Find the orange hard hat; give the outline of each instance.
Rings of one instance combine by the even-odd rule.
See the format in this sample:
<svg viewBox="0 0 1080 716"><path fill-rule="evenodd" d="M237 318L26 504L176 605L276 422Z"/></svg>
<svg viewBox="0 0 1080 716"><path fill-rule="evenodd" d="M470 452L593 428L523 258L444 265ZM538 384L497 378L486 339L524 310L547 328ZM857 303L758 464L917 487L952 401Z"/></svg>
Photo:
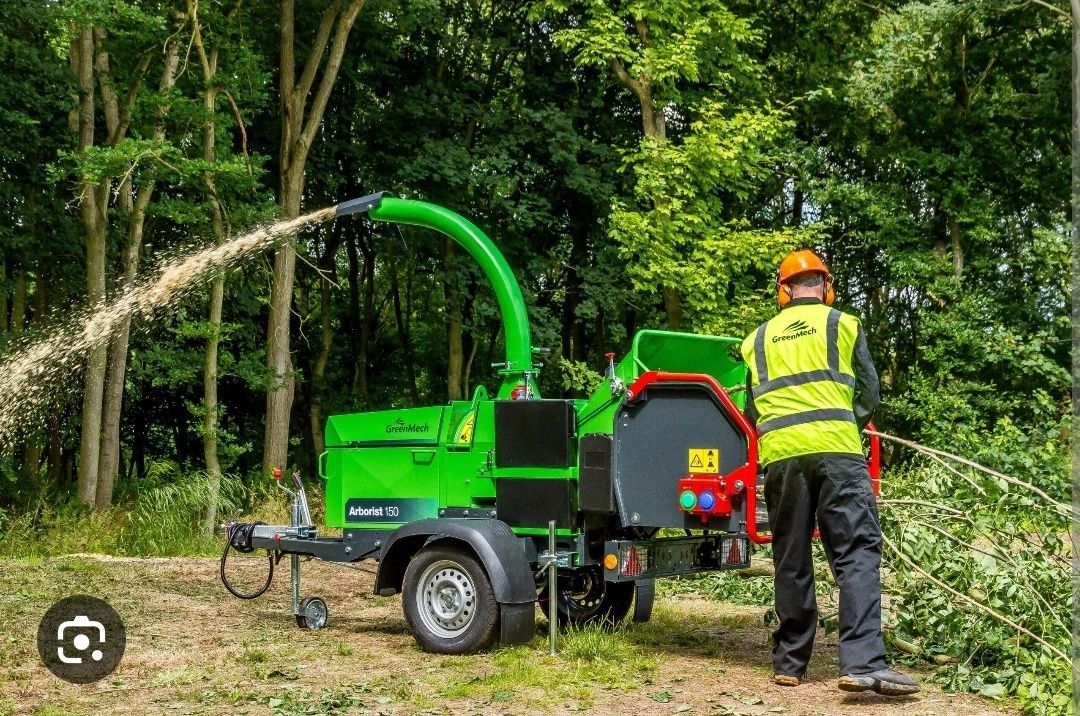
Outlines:
<svg viewBox="0 0 1080 716"><path fill-rule="evenodd" d="M783 260L778 268L776 278L776 285L779 305L782 309L791 299L791 290L785 284L795 276L808 273L819 273L823 275L824 281L824 293L822 297L823 301L826 305L831 305L836 297L832 282L832 277L828 267L823 260L815 251L808 249L803 249L790 252Z"/></svg>

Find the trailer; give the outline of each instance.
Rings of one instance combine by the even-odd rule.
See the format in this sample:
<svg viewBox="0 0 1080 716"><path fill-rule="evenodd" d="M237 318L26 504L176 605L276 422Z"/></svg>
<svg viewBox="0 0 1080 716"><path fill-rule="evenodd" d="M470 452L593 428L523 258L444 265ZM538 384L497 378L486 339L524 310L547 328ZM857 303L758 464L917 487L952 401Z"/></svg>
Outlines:
<svg viewBox="0 0 1080 716"><path fill-rule="evenodd" d="M652 330L639 331L619 361L610 353L604 381L588 399L542 399L525 303L512 271L495 244L470 221L444 207L377 194L339 204L338 216L365 213L372 220L426 227L450 237L475 259L494 289L505 331L505 359L497 366L501 382L494 396L479 385L470 399L442 405L329 416L326 425L326 448L317 461L325 499L325 527L341 529L341 537L321 537L312 521L302 478L295 472L288 488L279 469L274 478L294 499L290 525L229 522L220 577L235 596L259 596L269 584L275 562L290 557L293 614L299 627L318 630L327 624L328 607L320 597L301 598L300 556L345 563L377 562L374 590L380 596L400 595L410 631L423 650L451 654L474 653L499 643L520 645L534 637L536 603L547 609L551 626L650 619L656 578L748 567L752 544L770 541L757 503L758 467L756 433L743 415L747 369L738 353L741 339ZM266 550L271 569L263 590L241 595L227 581L226 563L230 550ZM876 451L872 450L872 474L876 478Z"/></svg>

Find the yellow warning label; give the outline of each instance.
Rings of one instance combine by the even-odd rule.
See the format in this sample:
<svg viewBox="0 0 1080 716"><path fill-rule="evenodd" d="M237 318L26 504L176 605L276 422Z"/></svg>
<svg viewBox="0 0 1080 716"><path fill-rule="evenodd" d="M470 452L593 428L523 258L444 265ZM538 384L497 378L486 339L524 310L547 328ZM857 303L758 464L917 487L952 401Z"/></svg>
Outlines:
<svg viewBox="0 0 1080 716"><path fill-rule="evenodd" d="M719 474L719 457L720 453L718 448L692 448L688 450L688 470L690 473L709 474Z"/></svg>
<svg viewBox="0 0 1080 716"><path fill-rule="evenodd" d="M473 433L475 424L475 413L471 413L467 417L459 426L457 433L456 443L459 445L465 445L471 443Z"/></svg>

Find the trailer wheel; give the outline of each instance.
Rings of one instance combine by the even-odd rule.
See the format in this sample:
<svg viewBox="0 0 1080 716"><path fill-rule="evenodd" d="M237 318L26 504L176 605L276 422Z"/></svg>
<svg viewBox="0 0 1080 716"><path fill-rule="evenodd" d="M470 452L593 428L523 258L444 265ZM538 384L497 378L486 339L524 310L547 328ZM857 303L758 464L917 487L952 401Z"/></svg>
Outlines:
<svg viewBox="0 0 1080 716"><path fill-rule="evenodd" d="M488 577L480 562L468 551L450 546L430 546L420 551L409 563L403 579L403 608L406 620L415 639L424 651L447 654L467 654L484 650L496 640L499 620L499 607Z"/></svg>
<svg viewBox="0 0 1080 716"><path fill-rule="evenodd" d="M557 604L557 616L560 627L599 623L608 627L613 627L622 621L630 611L634 595L634 582L606 582L600 569L585 568L576 571L571 586L566 587L560 577L559 590L559 600ZM548 611L548 590L545 586L538 598L538 602L544 614Z"/></svg>
<svg viewBox="0 0 1080 716"><path fill-rule="evenodd" d="M308 597L301 602L300 607L300 613L296 615L296 619L297 625L301 628L314 631L322 628L326 625L328 617L328 611L327 606L324 600L318 597Z"/></svg>

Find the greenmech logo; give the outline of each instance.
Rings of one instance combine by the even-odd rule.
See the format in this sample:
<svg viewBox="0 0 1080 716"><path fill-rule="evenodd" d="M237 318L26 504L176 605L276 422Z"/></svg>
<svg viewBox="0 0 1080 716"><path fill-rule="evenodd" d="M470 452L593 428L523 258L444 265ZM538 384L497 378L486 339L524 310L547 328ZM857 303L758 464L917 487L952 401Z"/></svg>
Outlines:
<svg viewBox="0 0 1080 716"><path fill-rule="evenodd" d="M413 423L407 423L400 418L386 426L386 432L391 434L426 433L430 430L428 423L421 424Z"/></svg>
<svg viewBox="0 0 1080 716"><path fill-rule="evenodd" d="M783 341L792 340L807 336L813 335L817 333L817 329L809 326L804 320L796 320L787 326L782 335L775 336L771 339L774 344Z"/></svg>

